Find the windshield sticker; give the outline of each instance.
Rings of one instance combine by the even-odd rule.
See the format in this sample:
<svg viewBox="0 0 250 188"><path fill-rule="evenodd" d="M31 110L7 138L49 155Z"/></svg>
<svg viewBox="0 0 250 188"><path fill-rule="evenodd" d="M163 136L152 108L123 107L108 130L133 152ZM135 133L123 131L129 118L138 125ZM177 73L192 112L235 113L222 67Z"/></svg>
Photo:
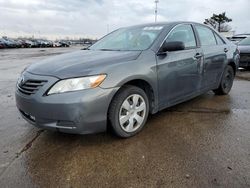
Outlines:
<svg viewBox="0 0 250 188"><path fill-rule="evenodd" d="M143 30L160 30L164 27L162 26L156 26L152 27L144 27Z"/></svg>

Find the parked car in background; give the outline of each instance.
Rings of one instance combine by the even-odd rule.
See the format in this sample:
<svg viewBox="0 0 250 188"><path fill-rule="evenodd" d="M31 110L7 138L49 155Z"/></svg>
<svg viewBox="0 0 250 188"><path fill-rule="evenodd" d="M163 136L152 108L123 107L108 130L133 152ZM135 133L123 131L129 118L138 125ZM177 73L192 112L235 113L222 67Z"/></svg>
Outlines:
<svg viewBox="0 0 250 188"><path fill-rule="evenodd" d="M61 47L70 47L71 43L68 41L60 41Z"/></svg>
<svg viewBox="0 0 250 188"><path fill-rule="evenodd" d="M35 48L40 47L40 43L39 40L35 39L31 39L32 43L32 46L30 47Z"/></svg>
<svg viewBox="0 0 250 188"><path fill-rule="evenodd" d="M21 40L12 40L15 44L15 48L22 48L23 47L22 42Z"/></svg>
<svg viewBox="0 0 250 188"><path fill-rule="evenodd" d="M14 40L7 38L2 38L5 42L6 47L9 48L17 48L18 46L18 45Z"/></svg>
<svg viewBox="0 0 250 188"><path fill-rule="evenodd" d="M23 44L25 48L30 48L34 46L34 43L30 40L24 40Z"/></svg>
<svg viewBox="0 0 250 188"><path fill-rule="evenodd" d="M249 37L247 38L246 38L242 40L238 43L238 47L240 51L240 62L239 66L248 70L250 70L250 37Z"/></svg>
<svg viewBox="0 0 250 188"><path fill-rule="evenodd" d="M0 38L0 49L6 48L6 41L4 39Z"/></svg>
<svg viewBox="0 0 250 188"><path fill-rule="evenodd" d="M92 41L84 41L83 44L84 48L82 49L87 49L89 47L93 44Z"/></svg>
<svg viewBox="0 0 250 188"><path fill-rule="evenodd" d="M53 41L49 41L48 39L47 43L47 47L53 47Z"/></svg>
<svg viewBox="0 0 250 188"><path fill-rule="evenodd" d="M20 39L16 39L15 42L18 43L20 48L24 48L25 47L24 42L24 40Z"/></svg>
<svg viewBox="0 0 250 188"><path fill-rule="evenodd" d="M92 42L90 41L83 41L85 42L82 44L87 45L89 46L92 45Z"/></svg>
<svg viewBox="0 0 250 188"><path fill-rule="evenodd" d="M53 44L53 47L61 47L61 45L59 41L55 41Z"/></svg>
<svg viewBox="0 0 250 188"><path fill-rule="evenodd" d="M48 40L42 39L37 39L36 42L37 42L37 46L41 48L49 47L53 47L53 42Z"/></svg>
<svg viewBox="0 0 250 188"><path fill-rule="evenodd" d="M104 37L86 50L81 50L51 58L31 65L22 72L16 86L16 105L24 119L40 128L62 132L84 134L99 132L106 130L108 122L116 134L121 137L130 137L141 131L145 124L149 113L153 114L163 109L185 101L212 90L219 95L225 95L230 92L239 62L239 52L236 46L211 28L205 25L191 22L172 22L168 23L162 23L148 24L118 29Z"/></svg>
<svg viewBox="0 0 250 188"><path fill-rule="evenodd" d="M39 48L43 47L43 41L39 39L35 39L34 41L36 45L35 47L39 47Z"/></svg>
<svg viewBox="0 0 250 188"><path fill-rule="evenodd" d="M63 41L57 41L54 43L54 47L70 47L71 43L69 41L65 41L61 40Z"/></svg>
<svg viewBox="0 0 250 188"><path fill-rule="evenodd" d="M234 35L233 38L232 36L230 40L236 44L242 40L248 37L250 37L250 34L236 34L238 35Z"/></svg>
<svg viewBox="0 0 250 188"><path fill-rule="evenodd" d="M6 48L5 47L5 45L0 42L0 49Z"/></svg>

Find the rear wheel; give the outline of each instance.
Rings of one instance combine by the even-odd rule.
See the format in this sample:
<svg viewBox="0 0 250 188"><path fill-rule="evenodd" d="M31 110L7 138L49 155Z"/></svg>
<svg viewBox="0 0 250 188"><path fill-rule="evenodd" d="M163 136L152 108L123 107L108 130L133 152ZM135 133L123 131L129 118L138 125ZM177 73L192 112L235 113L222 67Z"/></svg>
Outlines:
<svg viewBox="0 0 250 188"><path fill-rule="evenodd" d="M125 138L130 137L138 133L142 129L146 122L148 116L149 110L149 105L148 98L145 92L141 89L137 87L128 85L122 88L114 98L111 104L109 111L109 119L111 123L111 125L114 131L119 137L123 137Z"/></svg>
<svg viewBox="0 0 250 188"><path fill-rule="evenodd" d="M213 90L215 94L220 95L225 95L229 93L232 87L234 78L235 77L233 68L231 67L233 66L227 65L227 67L226 67L222 77L221 82L219 86L219 88L218 88L214 90Z"/></svg>

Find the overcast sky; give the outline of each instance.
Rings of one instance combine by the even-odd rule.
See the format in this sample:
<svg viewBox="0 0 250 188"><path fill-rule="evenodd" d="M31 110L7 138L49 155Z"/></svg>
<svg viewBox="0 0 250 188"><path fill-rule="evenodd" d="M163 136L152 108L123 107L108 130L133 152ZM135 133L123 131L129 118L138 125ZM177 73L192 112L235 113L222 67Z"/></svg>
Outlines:
<svg viewBox="0 0 250 188"><path fill-rule="evenodd" d="M109 25L109 32L119 27L143 23L154 22L154 0L0 0L0 36L3 35L11 36L26 35L44 36L50 38L67 36L74 37L84 36L91 37L100 37L108 32L107 25ZM233 22L229 25L238 33L250 32L250 0L163 0L159 0L158 21L190 21L203 22L205 18L211 17L213 13L219 13L226 11L228 17L232 18Z"/></svg>

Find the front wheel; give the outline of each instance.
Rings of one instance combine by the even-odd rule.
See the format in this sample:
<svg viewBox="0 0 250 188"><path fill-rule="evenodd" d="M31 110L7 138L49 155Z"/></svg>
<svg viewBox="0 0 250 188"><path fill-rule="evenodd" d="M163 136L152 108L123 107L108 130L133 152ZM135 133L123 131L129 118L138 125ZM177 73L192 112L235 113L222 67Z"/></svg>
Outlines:
<svg viewBox="0 0 250 188"><path fill-rule="evenodd" d="M111 104L108 117L110 121L112 127L117 136L125 138L133 136L138 133L142 129L145 124L146 123L149 112L149 105L148 98L145 92L141 89L137 87L128 85L121 88L121 89L114 98L111 103Z"/></svg>
<svg viewBox="0 0 250 188"><path fill-rule="evenodd" d="M221 80L219 87L217 89L213 90L216 95L225 95L229 93L233 85L233 81L235 76L234 73L234 71L232 67L233 66L227 65L227 67L226 67Z"/></svg>

